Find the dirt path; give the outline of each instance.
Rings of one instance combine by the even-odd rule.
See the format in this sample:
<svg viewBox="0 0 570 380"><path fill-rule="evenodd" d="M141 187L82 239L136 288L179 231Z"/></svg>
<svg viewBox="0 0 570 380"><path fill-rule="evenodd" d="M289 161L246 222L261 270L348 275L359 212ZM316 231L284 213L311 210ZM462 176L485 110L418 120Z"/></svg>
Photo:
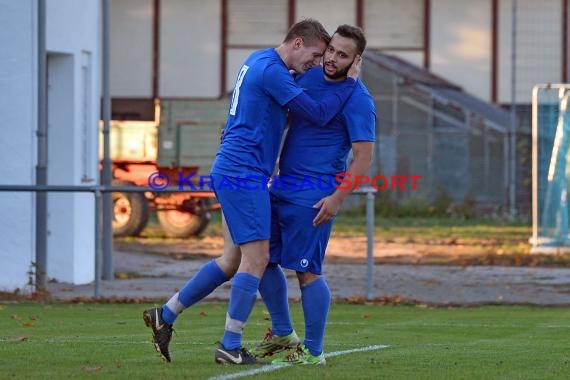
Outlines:
<svg viewBox="0 0 570 380"><path fill-rule="evenodd" d="M456 244L452 246L445 244L437 244L398 242L388 242L377 239L374 243L374 255L376 262L411 263L415 262L422 257L435 256L448 256L480 255L493 252L489 247L481 247ZM171 239L153 239L137 238L126 241L115 242L115 248L122 250L130 250L165 254L181 258L185 256L218 256L223 248L223 238L215 236L206 237L183 240ZM367 249L367 237L332 237L327 248L327 260L362 261L366 259Z"/></svg>
<svg viewBox="0 0 570 380"><path fill-rule="evenodd" d="M378 240L374 241L374 257L372 298L379 303L408 301L422 304L445 305L471 305L485 303L559 305L570 305L570 260L567 256L549 255L512 254L504 253L502 246L493 242L463 242L456 239L426 241L421 243L408 240ZM214 235L184 240L141 238L115 240L113 257L114 281L101 281L98 296L114 302L140 302L144 300L162 302L183 286L190 277L207 261L222 254L223 239ZM352 302L366 301L368 286L366 259L366 237L336 237L330 239L324 272L334 297ZM95 296L95 284L79 285L52 282L48 284L49 296L56 300L71 301L87 301ZM298 299L300 295L295 273L287 271L290 298ZM230 284L226 283L215 291L209 298L226 300L229 296Z"/></svg>
<svg viewBox="0 0 570 380"><path fill-rule="evenodd" d="M411 302L428 305L473 305L487 303L514 304L570 305L570 269L525 267L433 265L408 265L378 264L373 267L372 299L379 303L390 302ZM115 281L102 281L100 295L114 302L152 300L161 304L185 284L196 271L211 258L205 257L182 259L150 253L114 251ZM367 268L365 264L332 261L325 266L324 273L334 298L352 302L365 302L367 293ZM80 286L58 283L48 283L49 292L55 299L64 300L86 301L94 296L94 284ZM300 292L294 272L286 271L289 287L289 297L295 300L300 299ZM227 300L229 296L230 283L225 283L207 298Z"/></svg>
<svg viewBox="0 0 570 380"><path fill-rule="evenodd" d="M378 264L399 264L462 265L488 265L570 267L570 255L535 255L505 252L500 243L488 242L472 242L455 239L444 239L419 242L415 242L408 239L396 239L388 240L374 239L374 262ZM205 237L186 239L159 239L137 238L125 240L116 240L115 249L124 251L147 252L159 254L181 259L185 258L218 256L223 250L223 239L218 236L205 236ZM342 263L361 263L366 261L367 249L367 240L365 236L333 236L329 241L326 257L327 263L337 262Z"/></svg>

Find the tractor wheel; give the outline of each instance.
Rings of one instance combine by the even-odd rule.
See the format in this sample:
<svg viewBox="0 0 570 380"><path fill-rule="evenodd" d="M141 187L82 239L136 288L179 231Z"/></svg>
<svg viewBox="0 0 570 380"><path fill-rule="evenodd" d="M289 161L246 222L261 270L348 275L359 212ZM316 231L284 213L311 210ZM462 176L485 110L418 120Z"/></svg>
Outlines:
<svg viewBox="0 0 570 380"><path fill-rule="evenodd" d="M113 210L113 219L112 223L113 235L118 237L127 236L138 236L146 226L149 218L149 205L144 193L112 192ZM127 181L117 180L113 180L112 186L129 186L134 184Z"/></svg>
<svg viewBox="0 0 570 380"><path fill-rule="evenodd" d="M179 238L185 238L198 235L205 230L211 219L211 211L202 211L198 214L185 210L157 210L157 218L164 231L168 237ZM198 200L199 209L207 206L209 202L203 198Z"/></svg>

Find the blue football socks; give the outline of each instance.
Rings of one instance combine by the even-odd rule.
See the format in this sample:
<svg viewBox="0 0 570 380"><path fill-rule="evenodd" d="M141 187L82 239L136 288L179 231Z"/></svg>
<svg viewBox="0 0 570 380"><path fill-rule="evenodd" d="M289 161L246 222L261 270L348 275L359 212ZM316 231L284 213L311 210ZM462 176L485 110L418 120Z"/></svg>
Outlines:
<svg viewBox="0 0 570 380"><path fill-rule="evenodd" d="M324 278L320 278L302 287L301 286L302 301L305 323L305 333L304 344L313 356L320 355L323 351L323 342L327 317L330 305L331 295L328 285Z"/></svg>
<svg viewBox="0 0 570 380"><path fill-rule="evenodd" d="M272 325L272 334L279 336L285 336L291 333L293 329L290 317L287 288L287 283L285 275L281 267L276 264L269 264L266 269L259 285L259 291L271 317Z"/></svg>
<svg viewBox="0 0 570 380"><path fill-rule="evenodd" d="M206 264L185 284L183 288L168 301L162 308L162 319L167 323L172 325L180 313L184 310L207 296L219 286L229 279L223 271L222 271L214 259Z"/></svg>
<svg viewBox="0 0 570 380"><path fill-rule="evenodd" d="M257 296L257 292L259 287L260 279L248 273L240 272L235 275L233 280L230 294L230 298L224 334L221 341L223 347L228 350L232 350L241 347L242 343L242 332L246 322L253 308Z"/></svg>

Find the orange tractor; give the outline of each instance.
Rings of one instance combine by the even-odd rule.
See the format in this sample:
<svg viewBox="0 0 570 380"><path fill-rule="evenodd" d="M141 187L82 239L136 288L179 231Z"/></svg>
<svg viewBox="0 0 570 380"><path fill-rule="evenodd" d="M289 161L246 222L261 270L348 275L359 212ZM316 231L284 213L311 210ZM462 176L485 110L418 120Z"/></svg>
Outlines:
<svg viewBox="0 0 570 380"><path fill-rule="evenodd" d="M179 188L179 179L191 177L193 182L199 176L191 174L208 175L211 164L218 147L220 131L223 126L227 105L226 100L206 101L170 100L155 103L155 121L111 121L110 146L114 186L126 186L130 185L148 187L153 175L158 172L170 180L169 186ZM189 192L166 192L161 190L144 192L114 192L112 196L114 209L113 230L115 236L138 236L147 225L151 212L156 212L157 219L166 236L182 238L200 234L208 225L213 211L220 209L214 194L207 186L186 186L181 182L181 188L200 190Z"/></svg>

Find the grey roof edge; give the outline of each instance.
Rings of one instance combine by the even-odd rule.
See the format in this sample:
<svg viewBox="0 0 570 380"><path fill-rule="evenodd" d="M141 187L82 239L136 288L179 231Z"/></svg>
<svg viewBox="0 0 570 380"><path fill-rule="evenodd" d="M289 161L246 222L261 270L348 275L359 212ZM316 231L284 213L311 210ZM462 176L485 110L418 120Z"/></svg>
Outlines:
<svg viewBox="0 0 570 380"><path fill-rule="evenodd" d="M446 80L434 74L427 70L398 57L375 50L369 50L364 53L364 58L368 61L372 62L377 65L395 73L406 80L415 83L422 83L430 86L452 88L459 90L461 90L461 87Z"/></svg>
<svg viewBox="0 0 570 380"><path fill-rule="evenodd" d="M407 85L415 86L418 90L450 105L479 115L485 120L487 125L498 132L507 133L510 120L510 116L509 112L497 105L485 101L464 91L461 87L405 60L379 51L367 51L364 55L365 60L369 61L398 76L404 78Z"/></svg>

